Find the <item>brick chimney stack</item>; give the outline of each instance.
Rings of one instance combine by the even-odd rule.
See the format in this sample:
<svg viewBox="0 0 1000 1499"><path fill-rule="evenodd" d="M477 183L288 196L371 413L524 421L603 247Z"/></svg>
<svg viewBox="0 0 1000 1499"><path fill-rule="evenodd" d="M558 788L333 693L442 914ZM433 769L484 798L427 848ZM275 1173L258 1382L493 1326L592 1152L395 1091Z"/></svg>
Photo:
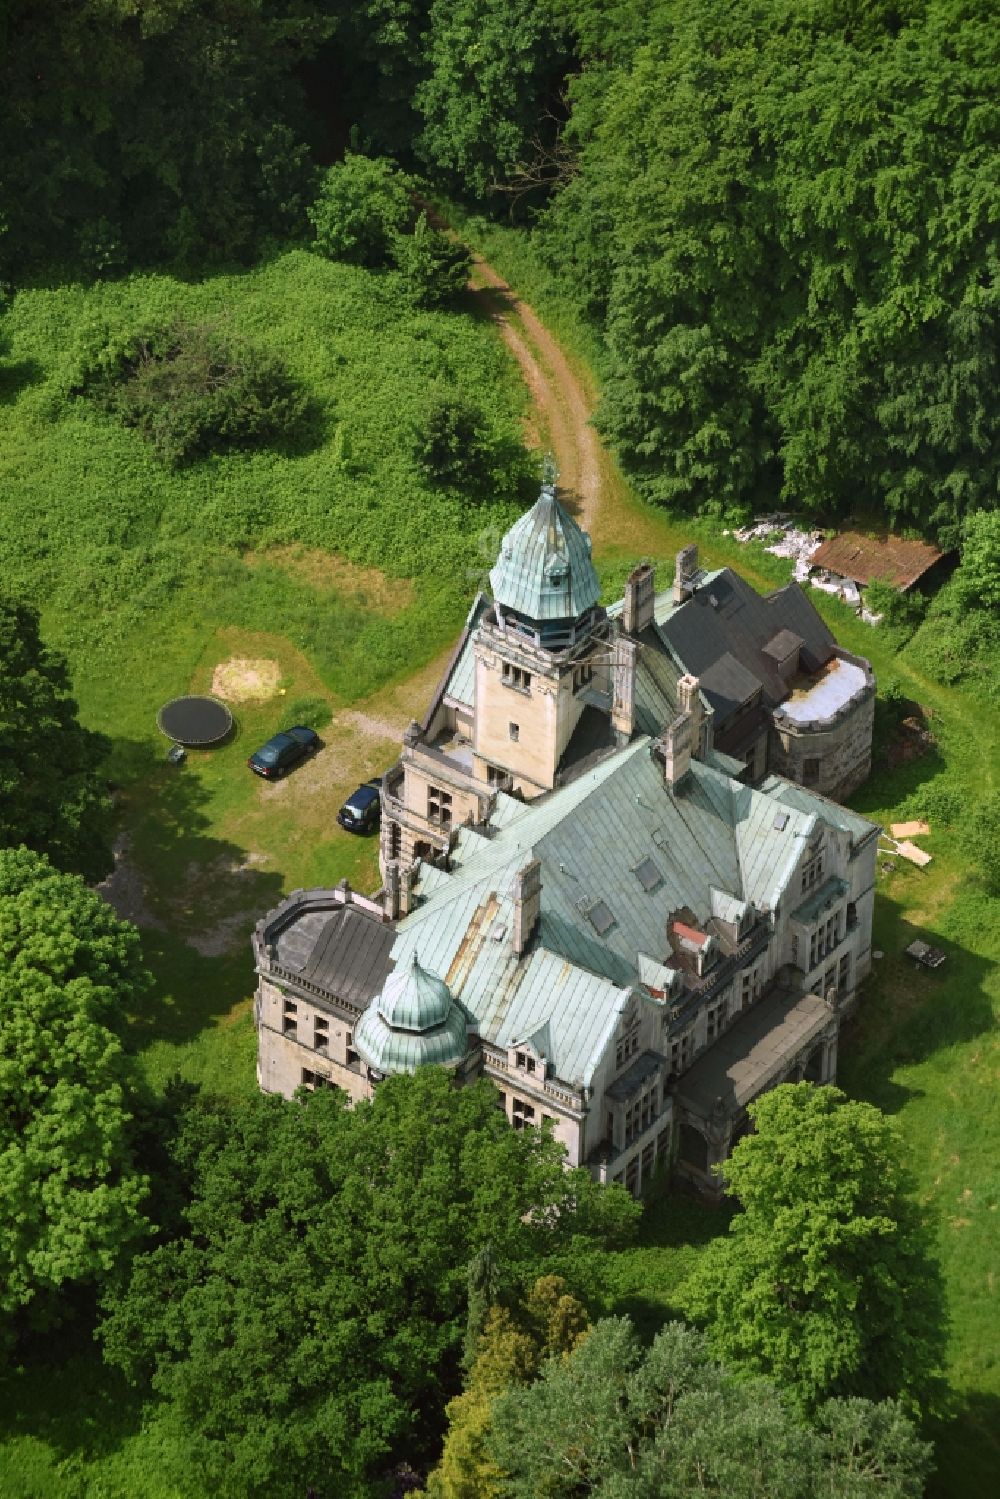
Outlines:
<svg viewBox="0 0 1000 1499"><path fill-rule="evenodd" d="M622 623L625 634L636 636L654 622L655 572L651 564L645 561L632 570L626 582L622 614Z"/></svg>
<svg viewBox="0 0 1000 1499"><path fill-rule="evenodd" d="M611 672L612 700L611 723L620 743L624 744L631 738L635 723L635 685L637 644L625 635L618 635L614 641Z"/></svg>
<svg viewBox="0 0 1000 1499"><path fill-rule="evenodd" d="M675 560L675 574L673 588L673 602L678 605L689 598L693 590L693 582L699 572L698 559L698 548L696 544L691 544L678 551Z"/></svg>
<svg viewBox="0 0 1000 1499"><path fill-rule="evenodd" d="M523 956L539 922L541 901L541 865L537 859L533 859L516 873L512 891L514 906L513 946L515 955L519 958Z"/></svg>

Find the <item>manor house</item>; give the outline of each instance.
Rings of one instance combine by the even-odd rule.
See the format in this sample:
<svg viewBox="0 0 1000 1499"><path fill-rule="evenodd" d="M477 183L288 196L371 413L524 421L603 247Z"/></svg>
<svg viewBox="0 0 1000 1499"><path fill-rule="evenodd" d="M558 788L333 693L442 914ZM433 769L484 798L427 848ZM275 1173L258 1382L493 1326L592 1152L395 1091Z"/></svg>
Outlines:
<svg viewBox="0 0 1000 1499"><path fill-rule="evenodd" d="M672 588L658 595L649 565L633 570L620 604L604 610L587 538L546 484L536 505L505 535L486 596L479 596L422 724L412 723L382 791L381 888L372 899L341 887L293 892L255 930L259 1085L289 1096L300 1086L336 1085L362 1099L387 1076L429 1064L447 1066L461 1082L488 1075L512 1127L547 1124L566 1148L568 1161L639 1192L654 1170L671 1168L713 1193L721 1187L712 1170L747 1126L747 1104L781 1080L835 1077L839 1025L869 968L877 826L832 801L862 780L870 764L874 679L868 662L842 651L796 584L762 598L731 570L700 571L696 548L679 554Z"/></svg>

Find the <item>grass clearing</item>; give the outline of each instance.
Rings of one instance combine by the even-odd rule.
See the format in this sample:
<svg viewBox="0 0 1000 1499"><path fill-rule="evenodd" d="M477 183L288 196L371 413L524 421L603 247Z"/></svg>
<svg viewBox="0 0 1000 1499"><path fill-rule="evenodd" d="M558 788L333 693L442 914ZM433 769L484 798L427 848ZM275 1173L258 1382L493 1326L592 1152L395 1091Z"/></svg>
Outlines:
<svg viewBox="0 0 1000 1499"><path fill-rule="evenodd" d="M332 819L345 794L398 750L398 729L425 706L489 553L482 532L498 538L517 506L476 507L423 489L405 454L407 422L428 379L494 391L499 420L517 424L525 405L509 362L486 323L400 310L391 282L295 252L253 272L191 285L150 277L98 288L22 293L14 305L12 358L24 377L7 383L0 418L0 554L8 585L44 604L47 636L69 654L85 722L113 736L111 767L145 903L156 921L142 936L157 987L130 1019L132 1040L149 1078L161 1086L174 1071L234 1094L254 1089L253 978L246 933L252 919L289 889L342 879L367 889L375 882L374 840L351 838ZM962 821L1000 780L1000 713L972 690L934 684L901 649L824 595L812 595L840 639L932 713L933 751L893 771L880 764L852 805L883 824L909 816L937 787L951 788L966 811L958 818L930 816L932 865L880 873L874 945L883 951L840 1052L842 1085L898 1117L918 1187L937 1223L952 1320L949 1370L956 1415L938 1430L934 1495L992 1496L1000 1463L1000 1323L995 1245L1000 1241L999 918L968 861ZM323 405L325 427L299 453L229 454L177 475L158 468L137 437L59 398L59 372L80 319L143 308L145 296L171 313L235 307L258 342L274 339ZM161 1478L170 1436L102 1366L96 1349L71 1330L56 1355L7 1376L0 1437L3 1492L19 1499L180 1495ZM660 513L633 497L608 455L595 541L606 597L615 594L638 556L657 560L663 587L679 546L698 540L704 566L733 565L762 589L786 581L790 565L720 534L715 524ZM674 1196L650 1205L637 1246L601 1265L610 1301L651 1332L676 1305L676 1291L725 1215ZM234 657L277 660L284 697L238 706L235 738L176 771L165 765L154 710L172 695L209 686L216 666ZM592 386L593 343L513 230L472 236L553 327ZM246 753L274 730L278 705L302 699L329 707L323 752L284 782L268 787L244 769ZM935 974L912 968L901 949L918 934L946 950L947 965ZM220 950L198 950L208 928Z"/></svg>

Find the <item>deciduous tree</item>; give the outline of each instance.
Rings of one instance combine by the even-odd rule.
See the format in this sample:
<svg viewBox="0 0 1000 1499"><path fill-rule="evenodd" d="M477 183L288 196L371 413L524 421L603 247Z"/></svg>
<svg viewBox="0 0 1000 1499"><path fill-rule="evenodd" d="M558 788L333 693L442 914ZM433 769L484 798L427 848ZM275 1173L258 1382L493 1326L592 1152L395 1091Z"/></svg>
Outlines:
<svg viewBox="0 0 1000 1499"><path fill-rule="evenodd" d="M827 1395L859 1395L877 1399L898 1396L916 1405L934 1392L943 1351L943 1294L929 1234L902 1163L897 1128L872 1105L848 1100L838 1089L802 1083L777 1087L749 1106L755 1132L740 1141L726 1165L727 1189L743 1206L725 1236L711 1244L688 1286L689 1307L706 1321L712 1346L722 1358L755 1373L771 1376L810 1407Z"/></svg>
<svg viewBox="0 0 1000 1499"><path fill-rule="evenodd" d="M524 1276L577 1234L616 1238L634 1222L635 1208L624 1192L601 1192L583 1171L564 1171L561 1148L547 1134L510 1131L487 1084L457 1090L443 1071L431 1069L381 1084L373 1101L348 1109L341 1095L327 1090L291 1103L272 1097L194 1109L180 1151L194 1166L188 1234L136 1259L127 1288L110 1307L103 1333L107 1357L136 1377L150 1376L187 1436L191 1462L208 1486L224 1481L246 1494L298 1494L309 1484L328 1494L370 1493L374 1476L395 1458L430 1455L456 1380L465 1326L468 1261L489 1242L509 1281Z"/></svg>
<svg viewBox="0 0 1000 1499"><path fill-rule="evenodd" d="M65 660L41 641L38 612L28 605L0 596L0 847L23 844L48 856L57 868L80 873L93 881L108 873L112 862L106 834L110 804L98 770L110 746L102 736L80 726Z"/></svg>
<svg viewBox="0 0 1000 1499"><path fill-rule="evenodd" d="M130 1142L132 1076L118 1037L124 1023L123 1010L149 982L139 962L137 934L76 876L59 873L41 856L21 849L0 851L0 1311L7 1317L25 1310L36 1324L57 1315L61 1290L78 1282L101 1282L148 1228L143 1211L148 1188L134 1168Z"/></svg>

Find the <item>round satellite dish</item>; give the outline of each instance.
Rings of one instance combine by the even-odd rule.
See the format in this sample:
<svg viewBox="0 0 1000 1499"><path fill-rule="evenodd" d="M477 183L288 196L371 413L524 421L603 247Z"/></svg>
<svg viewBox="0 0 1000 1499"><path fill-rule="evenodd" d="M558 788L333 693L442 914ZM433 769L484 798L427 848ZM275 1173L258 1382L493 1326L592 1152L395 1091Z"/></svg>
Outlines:
<svg viewBox="0 0 1000 1499"><path fill-rule="evenodd" d="M183 696L173 700L160 709L157 715L157 725L161 732L176 743L189 747L204 747L217 743L226 737L233 727L232 713L224 703L209 696Z"/></svg>

